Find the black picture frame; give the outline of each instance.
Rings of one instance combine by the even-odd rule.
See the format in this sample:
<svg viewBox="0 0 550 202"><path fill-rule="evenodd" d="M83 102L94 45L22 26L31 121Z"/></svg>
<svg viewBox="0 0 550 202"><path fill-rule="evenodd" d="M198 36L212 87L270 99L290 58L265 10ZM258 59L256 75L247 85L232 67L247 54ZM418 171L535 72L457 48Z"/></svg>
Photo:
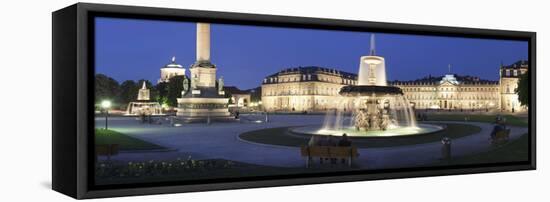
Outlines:
<svg viewBox="0 0 550 202"><path fill-rule="evenodd" d="M279 186L342 182L417 177L527 170L536 170L536 32L529 32L481 29L374 22L296 17L190 10L98 4L78 3L52 13L52 46L52 84L53 88L52 103L52 189L77 199L90 198L186 192ZM285 177L276 176L240 179L232 181L216 180L206 180L190 184L178 183L145 184L133 186L110 186L98 187L91 183L94 147L90 146L93 141L94 123L93 114L94 86L93 79L94 71L93 60L94 28L92 19L97 16L108 16L112 17L180 21L194 21L251 25L261 25L336 30L362 31L440 36L452 36L474 38L525 40L529 42L529 52L530 106L528 110L529 118L529 161L478 165L448 166L433 168L415 168L336 173L330 176L314 174Z"/></svg>

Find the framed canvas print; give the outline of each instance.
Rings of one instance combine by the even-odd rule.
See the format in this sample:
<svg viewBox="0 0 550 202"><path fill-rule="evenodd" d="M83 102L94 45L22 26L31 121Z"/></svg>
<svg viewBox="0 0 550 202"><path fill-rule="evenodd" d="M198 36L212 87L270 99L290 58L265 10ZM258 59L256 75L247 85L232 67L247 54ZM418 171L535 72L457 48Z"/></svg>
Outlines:
<svg viewBox="0 0 550 202"><path fill-rule="evenodd" d="M280 16L140 7L80 3L53 12L53 189L76 198L88 198L321 183L535 169L535 102L536 40L534 32L509 31Z"/></svg>

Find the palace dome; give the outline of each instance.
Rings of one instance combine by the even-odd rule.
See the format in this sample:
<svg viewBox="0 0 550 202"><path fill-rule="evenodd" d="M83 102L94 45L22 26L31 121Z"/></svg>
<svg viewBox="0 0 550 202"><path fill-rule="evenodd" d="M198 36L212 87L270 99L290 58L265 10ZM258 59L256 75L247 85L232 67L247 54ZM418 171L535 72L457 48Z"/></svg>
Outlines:
<svg viewBox="0 0 550 202"><path fill-rule="evenodd" d="M172 56L171 63L168 64L161 68L183 68L183 66L175 62L175 55L173 58Z"/></svg>

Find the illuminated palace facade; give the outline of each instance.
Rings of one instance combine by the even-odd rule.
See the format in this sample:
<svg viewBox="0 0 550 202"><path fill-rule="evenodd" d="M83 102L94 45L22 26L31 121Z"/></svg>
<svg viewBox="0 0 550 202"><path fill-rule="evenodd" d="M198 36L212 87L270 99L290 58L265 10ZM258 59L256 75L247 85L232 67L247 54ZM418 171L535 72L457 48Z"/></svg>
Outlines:
<svg viewBox="0 0 550 202"><path fill-rule="evenodd" d="M402 88L405 96L416 109L486 110L495 111L517 112L527 110L519 102L515 91L518 85L519 76L527 72L529 64L525 61L519 61L511 65L505 66L501 65L499 72L500 76L498 81L486 80L471 76L461 76L452 74L436 77L429 76L424 78L411 81L391 81L387 84ZM261 98L263 107L268 111L322 111L342 106L341 102L346 102L339 94L340 88L347 85L356 85L358 75L333 69L320 67L299 67L286 69L264 78L261 88L262 94Z"/></svg>
<svg viewBox="0 0 550 202"><path fill-rule="evenodd" d="M261 99L264 109L268 111L319 111L334 108L340 100L339 92L341 87L348 85L357 85L357 75L350 73L328 68L311 66L309 67L288 68L267 77L263 81L261 88L262 95Z"/></svg>

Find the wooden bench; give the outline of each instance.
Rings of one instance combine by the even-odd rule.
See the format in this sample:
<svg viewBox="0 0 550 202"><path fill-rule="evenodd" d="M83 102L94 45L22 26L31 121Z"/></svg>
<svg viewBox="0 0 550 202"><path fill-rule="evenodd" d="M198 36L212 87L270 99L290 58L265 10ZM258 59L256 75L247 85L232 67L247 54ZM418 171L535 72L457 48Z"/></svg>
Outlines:
<svg viewBox="0 0 550 202"><path fill-rule="evenodd" d="M99 156L107 156L108 160L110 160L110 157L119 153L119 145L117 144L107 144L103 145L96 145L95 150L95 156L96 162L98 157Z"/></svg>
<svg viewBox="0 0 550 202"><path fill-rule="evenodd" d="M326 158L348 158L348 166L351 167L353 158L357 158L359 155L357 148L354 146L345 147L329 146L301 146L301 156L306 158L306 167L309 167L311 161L313 157Z"/></svg>
<svg viewBox="0 0 550 202"><path fill-rule="evenodd" d="M505 143L509 140L510 133L510 129L506 129L504 130L498 131L492 139L492 143L494 144L498 144Z"/></svg>

